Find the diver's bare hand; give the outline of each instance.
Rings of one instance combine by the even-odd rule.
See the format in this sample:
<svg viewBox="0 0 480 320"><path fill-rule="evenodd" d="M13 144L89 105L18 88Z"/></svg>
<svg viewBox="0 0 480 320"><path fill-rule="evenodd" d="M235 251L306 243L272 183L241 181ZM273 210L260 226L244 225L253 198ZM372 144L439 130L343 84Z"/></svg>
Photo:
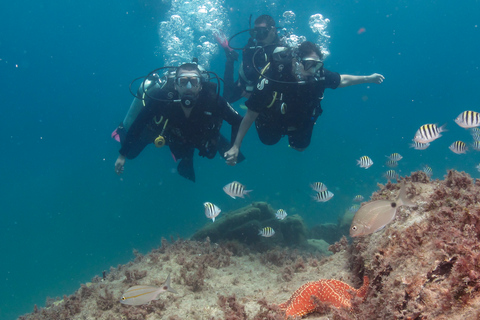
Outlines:
<svg viewBox="0 0 480 320"><path fill-rule="evenodd" d="M224 158L226 159L226 163L229 165L233 166L236 165L237 161L237 156L238 158L239 151L238 147L234 146L232 146L228 151L224 153Z"/></svg>
<svg viewBox="0 0 480 320"><path fill-rule="evenodd" d="M122 174L124 170L125 158L123 155L119 155L115 163L115 171L117 175L118 175Z"/></svg>
<svg viewBox="0 0 480 320"><path fill-rule="evenodd" d="M370 84L371 83L381 84L384 80L386 78L382 75L377 73L371 74L373 75L368 76Z"/></svg>

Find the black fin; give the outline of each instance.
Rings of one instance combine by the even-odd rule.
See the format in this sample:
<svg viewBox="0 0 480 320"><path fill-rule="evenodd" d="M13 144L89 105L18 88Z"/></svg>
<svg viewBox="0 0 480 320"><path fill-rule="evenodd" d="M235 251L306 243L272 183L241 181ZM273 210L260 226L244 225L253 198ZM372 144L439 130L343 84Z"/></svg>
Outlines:
<svg viewBox="0 0 480 320"><path fill-rule="evenodd" d="M182 158L178 165L177 168L178 173L183 177L192 181L195 182L195 174L193 166L193 158L191 157Z"/></svg>

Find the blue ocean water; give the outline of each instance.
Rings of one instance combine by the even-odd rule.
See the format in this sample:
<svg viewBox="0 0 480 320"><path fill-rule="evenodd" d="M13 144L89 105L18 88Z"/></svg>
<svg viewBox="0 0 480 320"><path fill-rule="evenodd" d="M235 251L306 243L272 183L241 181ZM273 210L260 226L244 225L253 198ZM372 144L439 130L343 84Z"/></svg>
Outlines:
<svg viewBox="0 0 480 320"><path fill-rule="evenodd" d="M312 14L320 13L330 20L327 30L331 37L325 68L344 74L363 75L379 72L386 77L385 83L327 90L322 104L324 112L317 123L310 148L301 153L288 149L286 138L274 146L262 146L252 128L241 147L248 160L234 168L226 166L220 158L210 160L195 158L197 182L192 184L174 172L176 166L167 150L147 149L137 159L127 162L124 174L120 179L112 169L120 147L109 135L123 118L132 99L127 87L131 80L163 65L158 29L159 22L166 19L171 1L41 1L4 2L0 11L0 65L2 101L2 124L0 131L2 142L0 237L1 262L0 271L0 319L12 319L32 310L34 304L43 306L46 298L70 294L94 276L132 258L132 248L146 252L159 244L161 237L187 237L206 223L202 202L213 201L226 212L256 201L267 201L277 208L300 214L309 225L336 221L350 205L353 195L362 194L367 198L383 178L385 156L397 151L404 156L397 170L404 176L428 163L436 178L442 178L448 169L462 170L479 177L475 167L480 161L476 150L463 155L453 154L447 147L455 140L471 141L470 134L452 121L464 110L480 111L480 58L479 1L468 0L460 5L447 1L351 1L281 2L248 0L240 5L233 1L225 0L232 33L248 28L248 17L270 12L277 21L286 10L295 11L297 31L309 39L314 37L306 22ZM425 151L411 150L408 145L419 126L426 123L447 124L447 131ZM309 197L308 183L322 180L336 195L327 203L314 203ZM224 194L221 187L235 179L253 190L251 198L234 200ZM220 51L211 61L210 69L223 75L224 54ZM356 166L356 159L369 155L375 163L368 171ZM234 106L241 111L239 102Z"/></svg>

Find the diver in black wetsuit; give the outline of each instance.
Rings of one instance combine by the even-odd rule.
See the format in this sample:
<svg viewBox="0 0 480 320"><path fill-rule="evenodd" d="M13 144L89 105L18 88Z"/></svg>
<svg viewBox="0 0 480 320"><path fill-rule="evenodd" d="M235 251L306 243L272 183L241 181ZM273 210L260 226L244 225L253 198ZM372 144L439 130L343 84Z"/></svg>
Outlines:
<svg viewBox="0 0 480 320"><path fill-rule="evenodd" d="M199 149L199 155L212 159L218 151L222 155L232 145L219 132L224 119L232 126L232 141L235 137L242 117L221 97L216 93L216 83L206 82L196 64L188 63L178 67L175 75L173 92L166 88L150 90L144 99L145 105L131 125L122 141L122 146L119 152L120 154L115 164L115 172L120 175L124 169L125 159L134 159L150 143L154 143L158 147L168 145L175 159L180 161L177 169L180 175L195 182L195 175L193 167L193 161L194 149Z"/></svg>
<svg viewBox="0 0 480 320"><path fill-rule="evenodd" d="M229 165L235 165L242 141L250 126L255 122L258 135L263 144L270 145L276 144L283 136L288 135L289 145L294 150L302 151L309 146L315 122L322 112L320 104L325 88L345 87L365 83L382 83L384 79L383 75L375 73L368 76L356 76L336 73L323 68L322 54L319 48L314 43L305 41L295 50L291 48L281 47L276 48L272 55L272 61L264 75L257 85L251 97L246 101L247 111L243 119L233 146L224 155Z"/></svg>
<svg viewBox="0 0 480 320"><path fill-rule="evenodd" d="M254 57L256 67L260 70L266 66L272 53L275 48L280 45L280 41L274 19L268 15L261 15L254 21L254 29L249 30L251 37L248 41L247 45L243 48L242 62L239 68L239 77L235 83L234 78L234 62L238 57L237 53L228 48L228 43L224 47L227 59L225 64L224 79L225 83L223 96L228 102L232 103L243 97L248 98L252 92L259 78L258 71L255 70L253 63Z"/></svg>

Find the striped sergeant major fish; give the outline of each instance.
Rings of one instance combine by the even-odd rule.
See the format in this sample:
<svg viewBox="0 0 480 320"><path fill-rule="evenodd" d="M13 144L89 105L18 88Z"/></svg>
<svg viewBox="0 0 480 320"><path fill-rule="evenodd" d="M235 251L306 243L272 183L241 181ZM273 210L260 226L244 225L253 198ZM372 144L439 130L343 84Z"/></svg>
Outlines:
<svg viewBox="0 0 480 320"><path fill-rule="evenodd" d="M234 199L236 199L236 197L244 198L244 195L248 195L249 191L250 192L254 190L245 190L245 186L240 183L236 181L234 181L224 186L223 189L225 193Z"/></svg>
<svg viewBox="0 0 480 320"><path fill-rule="evenodd" d="M422 170L429 178L433 175L433 171L431 167L427 165L424 165Z"/></svg>
<svg viewBox="0 0 480 320"><path fill-rule="evenodd" d="M464 111L454 120L460 127L465 128L472 128L480 126L480 115L478 112L472 111Z"/></svg>
<svg viewBox="0 0 480 320"><path fill-rule="evenodd" d="M353 199L353 201L360 202L362 202L364 199L365 198L361 195L356 195Z"/></svg>
<svg viewBox="0 0 480 320"><path fill-rule="evenodd" d="M454 141L449 147L449 149L453 152L457 154L465 154L468 149L465 143L461 141Z"/></svg>
<svg viewBox="0 0 480 320"><path fill-rule="evenodd" d="M331 199L334 195L333 193L327 190L323 190L325 191L319 192L314 196L312 196L313 200L317 201L318 202L325 202Z"/></svg>
<svg viewBox="0 0 480 320"><path fill-rule="evenodd" d="M217 206L214 204L210 202L205 202L204 205L205 210L205 214L207 218L212 219L212 222L214 222L216 217L218 216L221 211L221 209Z"/></svg>
<svg viewBox="0 0 480 320"><path fill-rule="evenodd" d="M280 220L284 220L287 216L287 212L283 209L279 209L279 211L278 209L275 215L276 218Z"/></svg>
<svg viewBox="0 0 480 320"><path fill-rule="evenodd" d="M366 156L362 156L358 161L357 159L357 165L358 165L362 168L368 169L369 167L373 165L373 162L370 157Z"/></svg>
<svg viewBox="0 0 480 320"><path fill-rule="evenodd" d="M275 233L274 229L270 227L266 227L262 229L260 229L258 235L259 235L263 237L272 237Z"/></svg>
<svg viewBox="0 0 480 320"><path fill-rule="evenodd" d="M129 288L122 296L121 300L119 301L123 304L136 306L145 304L153 300L157 300L159 295L164 292L168 292L177 293L171 286L170 274L167 279L163 285L159 287L155 286L134 286Z"/></svg>
<svg viewBox="0 0 480 320"><path fill-rule="evenodd" d="M384 177L389 180L398 180L399 176L395 170L388 170L388 171L384 173Z"/></svg>
<svg viewBox="0 0 480 320"><path fill-rule="evenodd" d="M480 141L476 140L475 140L472 145L473 149L477 151L480 151Z"/></svg>
<svg viewBox="0 0 480 320"><path fill-rule="evenodd" d="M313 182L315 183L311 183L310 186L313 190L317 192L321 192L327 190L327 186L324 183L320 182Z"/></svg>
<svg viewBox="0 0 480 320"><path fill-rule="evenodd" d="M388 158L393 161L397 161L397 162L403 158L399 153L393 153L389 156L385 156Z"/></svg>
<svg viewBox="0 0 480 320"><path fill-rule="evenodd" d="M440 127L439 127L435 124L425 124L420 127L417 131L414 137L413 141L419 142L422 143L428 143L433 141L441 137L441 132L447 131L445 129L445 124Z"/></svg>
<svg viewBox="0 0 480 320"><path fill-rule="evenodd" d="M414 142L410 144L410 147L415 149L418 150L424 150L430 146L430 143L423 143L415 141Z"/></svg>

